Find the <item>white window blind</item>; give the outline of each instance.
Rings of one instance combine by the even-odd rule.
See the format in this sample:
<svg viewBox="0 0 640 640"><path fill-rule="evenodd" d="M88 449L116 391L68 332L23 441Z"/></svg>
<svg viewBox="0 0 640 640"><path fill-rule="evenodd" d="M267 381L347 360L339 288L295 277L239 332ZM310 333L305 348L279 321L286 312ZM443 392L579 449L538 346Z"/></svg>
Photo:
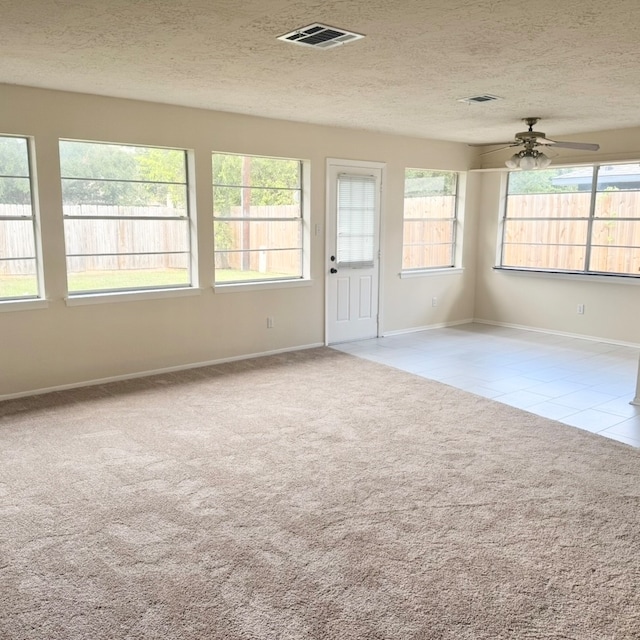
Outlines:
<svg viewBox="0 0 640 640"><path fill-rule="evenodd" d="M374 265L375 216L376 206L376 180L374 176L351 175L342 174L338 176L337 201L337 264L349 267L365 267Z"/></svg>

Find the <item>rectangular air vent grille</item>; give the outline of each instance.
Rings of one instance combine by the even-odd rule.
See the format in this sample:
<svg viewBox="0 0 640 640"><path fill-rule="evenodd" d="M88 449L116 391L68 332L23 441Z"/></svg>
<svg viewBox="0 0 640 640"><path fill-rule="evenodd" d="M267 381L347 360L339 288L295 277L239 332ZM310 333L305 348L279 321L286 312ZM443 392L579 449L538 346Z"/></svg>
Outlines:
<svg viewBox="0 0 640 640"><path fill-rule="evenodd" d="M363 38L363 35L317 23L304 27L278 37L278 39L296 44L318 48L326 49L334 47Z"/></svg>
<svg viewBox="0 0 640 640"><path fill-rule="evenodd" d="M458 99L459 102L469 103L471 104L488 102L493 101L499 100L503 99L495 95L487 94L480 95Z"/></svg>

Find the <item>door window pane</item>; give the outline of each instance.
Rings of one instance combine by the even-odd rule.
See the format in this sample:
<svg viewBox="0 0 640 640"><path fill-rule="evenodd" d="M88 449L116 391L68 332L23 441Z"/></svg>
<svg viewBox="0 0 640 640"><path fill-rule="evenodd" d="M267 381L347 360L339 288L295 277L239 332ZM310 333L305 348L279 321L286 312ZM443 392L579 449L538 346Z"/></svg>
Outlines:
<svg viewBox="0 0 640 640"><path fill-rule="evenodd" d="M338 176L337 191L337 250L336 261L338 265L357 267L372 266L374 262L375 220L376 206L375 193L376 181L374 176L343 175Z"/></svg>

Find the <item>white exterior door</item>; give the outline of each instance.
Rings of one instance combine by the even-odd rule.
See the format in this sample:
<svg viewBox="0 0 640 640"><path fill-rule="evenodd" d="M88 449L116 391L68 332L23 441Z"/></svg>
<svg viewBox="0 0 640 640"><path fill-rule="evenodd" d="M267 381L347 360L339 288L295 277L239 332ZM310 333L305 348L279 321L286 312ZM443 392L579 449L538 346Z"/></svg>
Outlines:
<svg viewBox="0 0 640 640"><path fill-rule="evenodd" d="M327 249L326 278L327 303L326 340L327 344L370 338L378 336L379 252L380 209L382 177L382 165L378 163L354 163L330 159L327 164Z"/></svg>

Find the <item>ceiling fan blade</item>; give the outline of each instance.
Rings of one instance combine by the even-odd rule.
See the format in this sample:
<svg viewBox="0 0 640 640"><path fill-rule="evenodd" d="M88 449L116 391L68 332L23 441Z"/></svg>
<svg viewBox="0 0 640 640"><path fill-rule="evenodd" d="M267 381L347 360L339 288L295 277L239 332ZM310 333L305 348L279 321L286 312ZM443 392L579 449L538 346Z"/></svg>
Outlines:
<svg viewBox="0 0 640 640"><path fill-rule="evenodd" d="M511 143L504 146L499 147L479 154L481 156L489 154L498 152L508 148L519 146L518 144Z"/></svg>
<svg viewBox="0 0 640 640"><path fill-rule="evenodd" d="M515 143L512 141L504 141L500 142L477 143L468 143L468 146L474 147L495 146L503 145L504 146L514 146L519 143Z"/></svg>
<svg viewBox="0 0 640 640"><path fill-rule="evenodd" d="M557 141L547 138L538 138L537 141L538 144L546 145L550 145L559 148L563 148L581 150L598 151L600 147L599 144L593 143L568 142L562 141Z"/></svg>

